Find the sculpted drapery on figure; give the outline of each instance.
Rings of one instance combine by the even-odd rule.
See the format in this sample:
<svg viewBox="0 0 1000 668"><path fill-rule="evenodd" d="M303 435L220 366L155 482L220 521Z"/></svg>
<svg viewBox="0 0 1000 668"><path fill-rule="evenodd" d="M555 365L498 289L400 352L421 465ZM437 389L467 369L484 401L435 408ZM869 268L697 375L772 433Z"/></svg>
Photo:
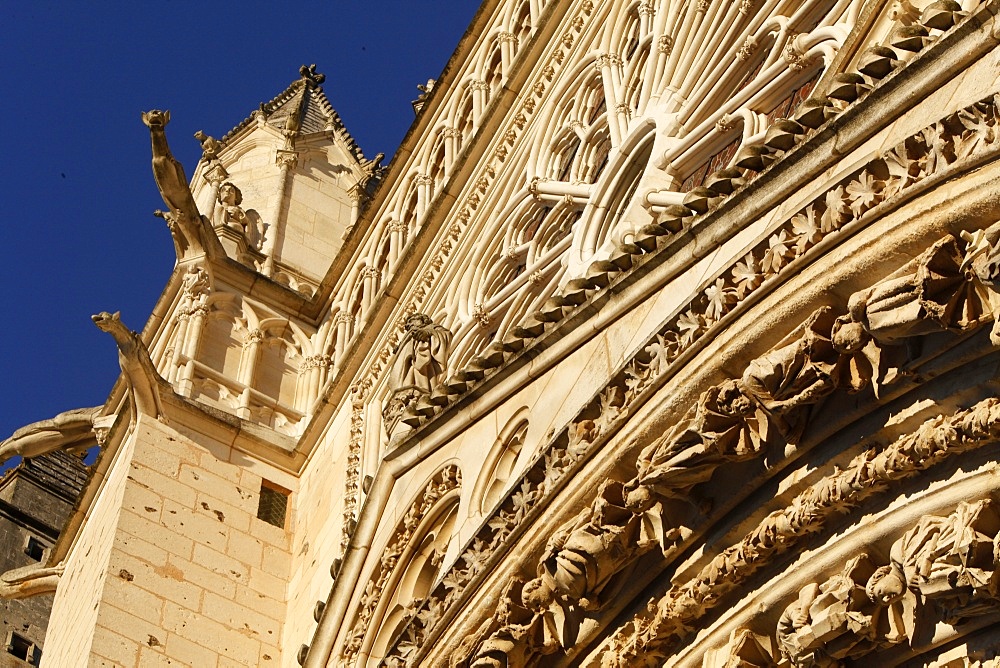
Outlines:
<svg viewBox="0 0 1000 668"><path fill-rule="evenodd" d="M421 399L427 399L445 378L448 370L448 355L452 334L446 327L435 323L425 314L417 313L407 317L404 334L397 347L391 364L388 382L390 394L383 412L383 419L387 434L392 438L410 429L400 423L400 419L407 408L415 406Z"/></svg>
<svg viewBox="0 0 1000 668"><path fill-rule="evenodd" d="M217 218L214 222L217 230L219 226L225 226L243 235L248 247L258 251L263 248L265 231L264 226L257 212L252 209L245 209L241 206L243 201L242 191L230 181L226 181L219 186L217 197L218 206L216 210Z"/></svg>
<svg viewBox="0 0 1000 668"><path fill-rule="evenodd" d="M891 545L889 555L890 563L876 568L861 588L859 559L852 560L848 569L823 583L806 585L779 619L775 633L781 653L797 668L840 665L839 659L863 657L875 651L906 642L921 645L931 640L939 623L956 624L981 614L1000 610L997 587L998 573L997 545L1000 538L1000 515L992 498L972 502L963 502L948 516L925 515ZM852 575L848 582L843 575Z"/></svg>
<svg viewBox="0 0 1000 668"><path fill-rule="evenodd" d="M642 450L637 461L637 475L624 483L605 482L595 502L567 524L548 541L537 567L538 577L525 585L517 603L557 630L553 638L564 648L575 639L566 629L579 625L580 618L567 625L567 611L580 611L581 616L602 606L602 589L655 543L646 527L656 526L665 553L679 530L675 518L664 512L664 504L681 498L698 504L697 487L709 481L720 466L758 457L767 443L795 443L801 437L811 410L835 391L855 392L897 382L901 376L886 372L886 352L915 337L948 330L967 331L996 316L1000 300L992 282L998 278L1000 224L965 237L969 245L965 249L949 234L893 275L850 297L847 314L839 316L829 306L817 310L791 335L768 352L750 362L742 376L708 388L676 428ZM898 574L881 571L881 580L869 584L872 600L867 598L863 579L841 587L841 580L817 586L809 603L785 614L785 644L804 657L847 656L897 641L907 635L898 582L909 584L912 579L900 568ZM800 633L813 614L834 606L839 612L824 613L827 624L843 623L841 643L834 651ZM964 578L977 581L973 591L995 591L992 575L966 569L943 578L950 586ZM464 665L474 665L486 647L501 636L511 639L510 629L495 628ZM951 608L967 611L972 604L948 594ZM609 501L608 490L619 489L617 504ZM809 658L795 665L827 665ZM931 532L931 520L913 530ZM548 643L532 652L554 652ZM859 612L862 599L868 601L866 612ZM979 602L981 593L965 597ZM832 604L816 607L819 600Z"/></svg>

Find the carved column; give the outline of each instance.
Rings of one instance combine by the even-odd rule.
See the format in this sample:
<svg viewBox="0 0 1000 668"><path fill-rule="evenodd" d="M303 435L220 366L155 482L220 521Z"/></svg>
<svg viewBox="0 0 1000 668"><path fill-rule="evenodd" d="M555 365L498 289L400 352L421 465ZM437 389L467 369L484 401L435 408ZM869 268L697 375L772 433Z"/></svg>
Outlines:
<svg viewBox="0 0 1000 668"><path fill-rule="evenodd" d="M188 328L190 316L186 309L179 309L176 318L177 324L173 335L174 339L173 345L168 348L165 354L166 360L166 367L164 377L169 383L173 384L180 379L179 367L183 362L183 354L186 343L186 336Z"/></svg>
<svg viewBox="0 0 1000 668"><path fill-rule="evenodd" d="M452 165L458 154L460 146L461 132L455 128L446 128L443 130L445 153L445 175L450 174Z"/></svg>
<svg viewBox="0 0 1000 668"><path fill-rule="evenodd" d="M380 273L376 267L365 267L361 273L363 280L362 313L365 314L369 311L376 287L376 282Z"/></svg>
<svg viewBox="0 0 1000 668"><path fill-rule="evenodd" d="M614 73L614 60L620 61L619 57L608 54L602 54L595 60L595 66L601 76L605 99L608 112L610 138L613 146L620 146L622 135L622 128L618 118L616 107L619 101L617 84L620 76L616 77Z"/></svg>
<svg viewBox="0 0 1000 668"><path fill-rule="evenodd" d="M417 201L417 219L421 220L428 207L433 195L433 179L428 175L422 174L418 174L415 178L418 196Z"/></svg>
<svg viewBox="0 0 1000 668"><path fill-rule="evenodd" d="M333 361L335 367L342 358L348 338L350 334L350 324L353 323L353 315L344 311L339 311L335 317L335 337Z"/></svg>
<svg viewBox="0 0 1000 668"><path fill-rule="evenodd" d="M389 269L390 272L394 271L398 262L404 242L404 236L406 229L406 225L403 221L393 220L388 225L390 236Z"/></svg>
<svg viewBox="0 0 1000 668"><path fill-rule="evenodd" d="M359 184L357 184L348 191L348 195L351 200L350 227L346 233L345 231L345 237L357 222L359 215L362 198L362 192Z"/></svg>
<svg viewBox="0 0 1000 668"><path fill-rule="evenodd" d="M175 335L174 352L168 368L168 381L172 382L177 381L177 391L183 396L191 397L193 390L194 360L197 356L198 346L208 311L207 301L210 290L209 276L201 266L195 265L189 268L183 280L181 302L178 308L178 330ZM184 366L183 370L178 369L182 363Z"/></svg>
<svg viewBox="0 0 1000 668"><path fill-rule="evenodd" d="M275 160L280 170L279 189L276 209L274 213L274 232L267 236L262 252L266 257L261 271L267 276L272 276L274 272L274 258L278 249L277 242L279 235L279 230L283 230L285 221L281 218L291 177L291 169L297 164L297 152L293 150L278 149Z"/></svg>
<svg viewBox="0 0 1000 668"><path fill-rule="evenodd" d="M480 80L473 80L469 85L472 90L473 106L473 131L478 130L481 118L488 100L488 96L489 86L487 82Z"/></svg>
<svg viewBox="0 0 1000 668"><path fill-rule="evenodd" d="M643 0L638 7L638 12L640 19L640 37L647 35L651 29L652 23L652 19L654 12L654 6L652 0Z"/></svg>
<svg viewBox="0 0 1000 668"><path fill-rule="evenodd" d="M299 383L295 397L295 408L306 413L319 393L324 381L324 371L329 366L330 360L329 356L323 355L311 355L304 358L300 366Z"/></svg>
<svg viewBox="0 0 1000 668"><path fill-rule="evenodd" d="M517 44L517 39L516 35L510 32L502 32L498 35L501 51L501 65L504 78L506 78L516 54Z"/></svg>
<svg viewBox="0 0 1000 668"><path fill-rule="evenodd" d="M239 400L239 405L236 413L239 418L250 419L250 392L261 343L264 337L263 331L255 329L247 332L243 344L243 351L237 381L244 385Z"/></svg>
<svg viewBox="0 0 1000 668"><path fill-rule="evenodd" d="M222 206L218 200L219 189L229 176L228 172L217 162L204 173L204 178L210 185L211 200L210 219L213 225L222 219Z"/></svg>

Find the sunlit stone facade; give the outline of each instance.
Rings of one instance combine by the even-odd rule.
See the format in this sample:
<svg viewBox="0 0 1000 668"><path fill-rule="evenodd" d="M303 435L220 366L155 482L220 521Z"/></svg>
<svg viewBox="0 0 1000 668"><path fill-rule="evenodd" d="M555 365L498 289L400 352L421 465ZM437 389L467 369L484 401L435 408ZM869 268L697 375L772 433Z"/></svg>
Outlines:
<svg viewBox="0 0 1000 668"><path fill-rule="evenodd" d="M622 1L503 0L484 3L448 65L420 102L413 126L392 160L364 156L334 111L314 67L222 138L200 137L205 152L188 183L170 153L169 113L148 112L153 168L179 261L142 333L131 333L115 313L94 317L118 344L123 374L94 423L104 445L78 506L45 565L48 590L56 589L45 652L52 665L457 666L995 666L1000 648L998 311L1000 307L1000 101L998 1L864 2L860 0Z"/></svg>

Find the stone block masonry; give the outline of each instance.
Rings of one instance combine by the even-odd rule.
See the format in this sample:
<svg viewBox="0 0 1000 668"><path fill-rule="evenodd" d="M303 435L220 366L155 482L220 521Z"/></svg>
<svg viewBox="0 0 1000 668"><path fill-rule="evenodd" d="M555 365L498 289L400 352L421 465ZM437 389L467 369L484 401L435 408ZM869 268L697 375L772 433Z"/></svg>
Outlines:
<svg viewBox="0 0 1000 668"><path fill-rule="evenodd" d="M288 580L289 534L256 518L261 478L219 457L229 448L217 442L208 449L193 442L168 425L143 417L130 438L131 448L123 447L118 454L129 462L119 461L122 504L117 516L92 513L91 521L105 524L98 533L110 544L103 581L93 599L98 602L92 629L93 642L88 652L63 652L58 665L167 665L182 661L199 667L224 665L279 666L280 639L286 608L284 586L260 587L259 578ZM94 548L77 543L69 560L88 558L76 553Z"/></svg>

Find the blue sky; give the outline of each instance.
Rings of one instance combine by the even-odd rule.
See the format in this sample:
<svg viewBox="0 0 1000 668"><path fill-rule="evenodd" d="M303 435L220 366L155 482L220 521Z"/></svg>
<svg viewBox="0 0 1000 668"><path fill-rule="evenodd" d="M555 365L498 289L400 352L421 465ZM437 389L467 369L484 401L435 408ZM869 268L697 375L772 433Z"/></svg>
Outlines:
<svg viewBox="0 0 1000 668"><path fill-rule="evenodd" d="M34 1L0 6L0 87L4 98L0 135L0 221L5 259L0 264L0 309L6 320L0 340L0 441L21 425L73 408L103 403L119 372L114 342L89 321L92 313L119 310L129 328L141 330L174 265L172 242L163 222L151 213L162 205L152 178L148 129L140 121L140 111L155 108L171 110L168 138L190 177L201 150L192 135L198 129L218 138L297 78L299 65L313 63L328 77L323 88L368 158L381 151L391 156L414 117L410 103L419 93L415 86L439 74L479 5L468 0L418 1L239 2L228 8L216 3L169 0L128 3L51 3Z"/></svg>

